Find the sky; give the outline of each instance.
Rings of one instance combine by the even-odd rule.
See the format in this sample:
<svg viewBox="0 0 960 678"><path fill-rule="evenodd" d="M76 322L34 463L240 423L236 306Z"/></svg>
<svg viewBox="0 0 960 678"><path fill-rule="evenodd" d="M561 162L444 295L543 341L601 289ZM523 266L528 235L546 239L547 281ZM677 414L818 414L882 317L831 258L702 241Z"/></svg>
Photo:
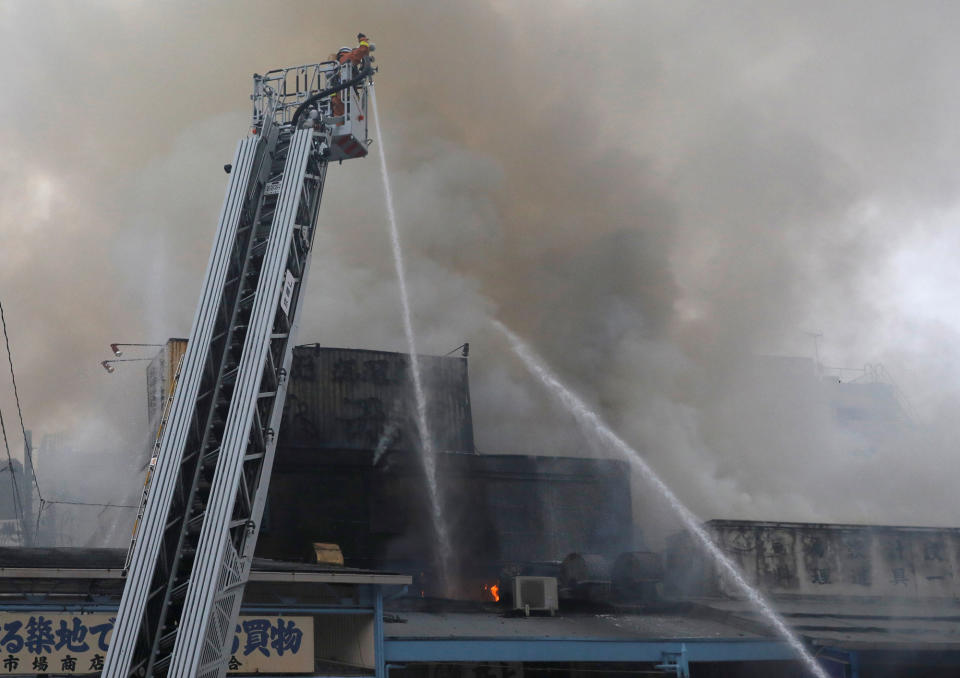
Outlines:
<svg viewBox="0 0 960 678"><path fill-rule="evenodd" d="M120 502L136 494L146 427L145 363L123 363L110 375L101 368L111 342L156 343L188 334L227 178L222 169L247 129L252 73L322 60L362 30L377 44L377 90L385 138L374 140L371 157L330 168L299 340L330 346L406 350L376 154L386 152L395 192L420 350L441 355L468 340L477 446L484 453L612 456L578 433L574 422L524 371L490 323L498 318L519 334L648 461L700 517L957 525L960 513L952 472L960 391L959 290L960 94L954 73L960 52L954 33L960 5L943 2L523 2L67 2L0 0L0 288L26 426L36 437L62 434L61 453L36 460L45 497ZM829 366L883 365L911 405L915 425L863 455L813 395L757 360L767 355L818 357ZM670 528L670 521L634 478L636 511L647 533ZM9 378L2 377L0 403L14 456L23 449Z"/></svg>

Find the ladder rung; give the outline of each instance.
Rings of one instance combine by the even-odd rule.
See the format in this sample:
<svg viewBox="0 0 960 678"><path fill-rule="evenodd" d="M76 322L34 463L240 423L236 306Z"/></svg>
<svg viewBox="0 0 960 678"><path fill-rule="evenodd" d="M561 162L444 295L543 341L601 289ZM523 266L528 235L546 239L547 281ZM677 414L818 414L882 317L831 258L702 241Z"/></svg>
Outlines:
<svg viewBox="0 0 960 678"><path fill-rule="evenodd" d="M171 599L176 600L181 600L184 598L189 585L189 580L188 580L174 587L171 591ZM166 634L169 636L171 635L175 636L176 632L175 630L172 634ZM163 637L160 642L163 643ZM168 636L163 636L165 638Z"/></svg>
<svg viewBox="0 0 960 678"><path fill-rule="evenodd" d="M203 520L205 515L205 511L201 511L193 516L188 522L187 527L188 532L192 534L197 533L201 527L202 529Z"/></svg>
<svg viewBox="0 0 960 678"><path fill-rule="evenodd" d="M218 239L216 263L221 294L218 308L206 307L202 312L203 331L190 338L210 337L202 347L207 355L190 366L188 392L195 402L177 408L175 417L161 419L165 437L184 436L175 460L157 447L155 453L162 460L157 477L174 472L176 477L150 489L154 497L169 495L169 512L138 511L149 518L151 531L166 523L161 550L153 561L153 577L138 577L136 605L142 605L145 591L151 603L144 613L134 609L125 596L118 618L141 614L142 631L128 664L160 678L175 670L180 675L197 675L197 666L172 662L172 650L180 642L198 652L210 638L198 636L200 618L185 615L201 600L189 584L198 568L211 571L216 555L207 540L229 528L228 557L217 578L214 601L232 602L244 588L252 550L242 530L259 528L259 512L252 507L262 505L267 484L261 482L267 448L274 443L274 430L264 428L280 416L282 380L289 378L290 343L295 310L280 318L261 310L255 289L269 276L284 276L287 266L299 281L306 273L306 233L313 230L325 169L308 158L314 149L311 133L302 134L288 126L264 127L261 140L245 140L241 150L243 163L231 177L229 212L235 235L232 244ZM251 408L254 422L242 440L228 429L230 408ZM241 362L241 351L248 341L260 350L264 368L246 373L251 362ZM274 258L265 256L283 235L281 228L298 230L294 245ZM297 199L294 212L280 211L280 194L263 195L267 184L279 181L283 194ZM230 622L230 605L200 612ZM241 488L226 485L224 471L240 471ZM222 469L228 462L247 465L240 469ZM170 604L166 610L158 614L160 600ZM221 221L222 233L229 226L225 215ZM242 167L246 185L238 183ZM203 667L216 665L209 656Z"/></svg>

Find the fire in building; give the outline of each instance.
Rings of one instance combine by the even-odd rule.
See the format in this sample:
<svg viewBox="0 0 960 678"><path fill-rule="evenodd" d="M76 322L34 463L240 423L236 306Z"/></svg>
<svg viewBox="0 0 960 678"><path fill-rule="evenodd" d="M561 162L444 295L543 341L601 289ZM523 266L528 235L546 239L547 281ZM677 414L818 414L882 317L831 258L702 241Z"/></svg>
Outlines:
<svg viewBox="0 0 960 678"><path fill-rule="evenodd" d="M47 547L36 539L35 511L29 502L0 496L0 675L168 676L218 678L224 675L407 678L584 678L602 675L727 676L804 676L808 667L735 581L684 532L656 551L641 541L627 462L609 459L480 453L475 446L467 354L438 356L296 344L295 331L329 163L366 156L373 45L361 33L358 46L337 60L254 76L252 132L237 145L210 262L189 339L171 339L148 366L148 417L159 433L145 461L143 493L129 549ZM776 610L825 676L954 676L960 667L960 645L956 632L960 530L937 528L712 520L703 527L711 539ZM879 429L858 415L881 399L890 414L898 411L883 387L831 391L838 417L857 430L857 446L866 454ZM17 496L31 497L29 468L10 464ZM437 513L444 521L450 546L438 545ZM826 377L811 371L809 393L819 393ZM430 468L420 453L427 446L436 450Z"/></svg>
<svg viewBox="0 0 960 678"><path fill-rule="evenodd" d="M261 534L230 646L229 672L329 676L544 676L636 673L683 676L804 675L792 652L686 535L678 534L661 553L643 549L636 539L628 474L621 461L587 458L479 454L474 448L467 357L422 356L440 455L440 485L455 537L456 585L446 592L437 587L436 556L423 471L414 448L418 444L408 358L405 354L307 345L296 348ZM953 675L958 661L953 651L960 531L951 529L713 520L705 524L713 537L806 641L832 676ZM103 667L125 578L126 549L7 547L0 549L4 675L95 674ZM163 362L183 354L186 340L171 340L150 367L152 390L169 391L174 373Z"/></svg>

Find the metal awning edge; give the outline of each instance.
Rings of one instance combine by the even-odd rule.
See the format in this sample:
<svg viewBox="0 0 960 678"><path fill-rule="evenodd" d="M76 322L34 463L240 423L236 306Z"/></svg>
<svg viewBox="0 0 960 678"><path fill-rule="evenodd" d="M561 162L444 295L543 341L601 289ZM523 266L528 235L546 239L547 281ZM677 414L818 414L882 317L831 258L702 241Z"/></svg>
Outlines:
<svg viewBox="0 0 960 678"><path fill-rule="evenodd" d="M124 579L123 569L118 568L113 569L93 568L42 568L20 567L0 567L0 579L47 579L52 578L71 579Z"/></svg>
<svg viewBox="0 0 960 678"><path fill-rule="evenodd" d="M660 661L666 653L683 653L690 662L753 661L787 661L796 659L796 655L786 643L776 640L742 640L732 639L702 640L697 639L683 640L670 639L628 640L549 638L520 638L476 639L464 638L432 639L400 639L387 637L384 642L386 662L486 661L547 662L653 662Z"/></svg>
<svg viewBox="0 0 960 678"><path fill-rule="evenodd" d="M302 571L290 572L268 571L252 571L249 578L250 581L275 582L328 583L396 585L409 585L412 581L412 576L403 574L351 572L314 572ZM123 569L72 568L54 568L0 567L0 579L124 579Z"/></svg>
<svg viewBox="0 0 960 678"><path fill-rule="evenodd" d="M412 576L404 574L382 573L348 572L274 571L254 571L250 573L249 581L272 582L332 583L353 584L408 585L412 583Z"/></svg>

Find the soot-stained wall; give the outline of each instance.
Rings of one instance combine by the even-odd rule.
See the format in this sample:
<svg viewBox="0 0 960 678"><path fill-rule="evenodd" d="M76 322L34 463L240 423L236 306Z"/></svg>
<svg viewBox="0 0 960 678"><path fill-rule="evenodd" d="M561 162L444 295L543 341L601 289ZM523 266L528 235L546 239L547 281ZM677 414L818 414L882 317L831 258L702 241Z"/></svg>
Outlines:
<svg viewBox="0 0 960 678"><path fill-rule="evenodd" d="M393 353L308 346L297 347L272 476L267 510L256 555L284 559L310 559L313 541L339 544L348 565L413 570L428 568L436 553L431 503L419 454L407 355ZM561 457L475 454L474 450L466 358L422 356L432 429L437 438L440 503L457 561L456 566L462 575L494 576L504 564L559 561L571 552L600 553L613 557L634 547L628 468L620 461Z"/></svg>
<svg viewBox="0 0 960 678"><path fill-rule="evenodd" d="M409 357L405 354L381 351L329 348L317 346L300 346L295 348L279 441L280 446L340 450L374 449L380 444L386 449L413 450L419 447ZM474 452L474 446L467 366L467 359L459 357L419 356L422 382L427 395L429 419L435 446L439 451Z"/></svg>
<svg viewBox="0 0 960 678"><path fill-rule="evenodd" d="M558 561L571 552L600 553L613 557L633 548L632 510L627 470L620 461L532 456L442 454L437 461L442 510L461 573L479 576L495 574L505 564ZM431 509L421 464L412 454L392 453L373 466L371 452L291 449L279 447L270 490L268 513L259 541L257 556L288 559L310 558L312 541L339 543L348 565L409 570L429 566L435 554Z"/></svg>

